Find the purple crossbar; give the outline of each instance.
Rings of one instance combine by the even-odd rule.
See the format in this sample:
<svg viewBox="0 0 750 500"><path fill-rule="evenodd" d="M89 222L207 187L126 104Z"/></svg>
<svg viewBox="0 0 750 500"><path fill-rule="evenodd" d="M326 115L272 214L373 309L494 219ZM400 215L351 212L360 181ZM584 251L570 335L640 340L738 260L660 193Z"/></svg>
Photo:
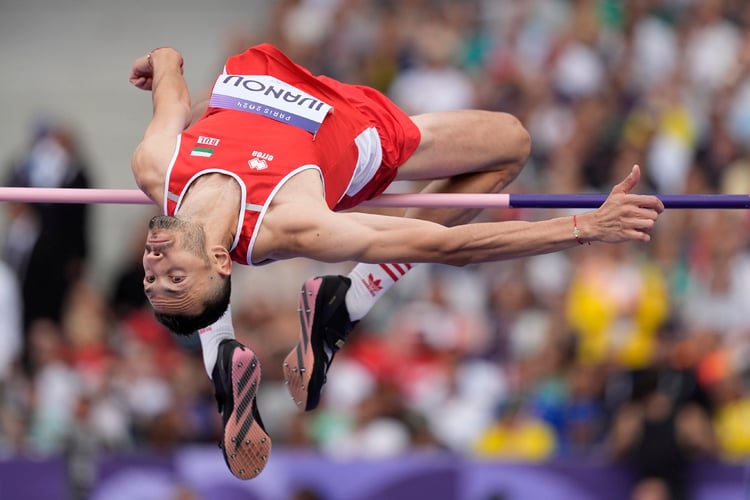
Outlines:
<svg viewBox="0 0 750 500"><path fill-rule="evenodd" d="M606 199L608 195L598 194L578 194L572 195L558 194L511 194L509 205L514 208L598 208ZM708 194L688 195L676 194L674 195L657 195L667 209L745 209L750 208L750 195L728 195Z"/></svg>
<svg viewBox="0 0 750 500"><path fill-rule="evenodd" d="M364 203L363 206L378 207L423 207L430 208L447 207L470 208L597 208L605 201L608 195L604 194L464 194L442 193L425 193L421 194L384 194L377 198ZM657 195L668 209L750 209L750 195L740 195L699 194L701 195Z"/></svg>
<svg viewBox="0 0 750 500"><path fill-rule="evenodd" d="M597 208L607 199L607 194L468 194L446 193L422 193L418 194L384 194L377 198L363 203L362 206L372 207L473 208ZM139 190L131 189L77 189L0 187L0 202L54 203L113 204L152 204L151 200ZM676 194L674 195L657 195L668 209L750 209L750 195L733 195L711 194L687 195Z"/></svg>

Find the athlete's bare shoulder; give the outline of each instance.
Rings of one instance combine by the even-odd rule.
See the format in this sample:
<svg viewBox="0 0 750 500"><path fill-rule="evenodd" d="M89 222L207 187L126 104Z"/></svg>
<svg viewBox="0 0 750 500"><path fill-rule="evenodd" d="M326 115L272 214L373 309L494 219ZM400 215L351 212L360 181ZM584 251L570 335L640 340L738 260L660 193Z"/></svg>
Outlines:
<svg viewBox="0 0 750 500"><path fill-rule="evenodd" d="M136 148L131 159L131 166L135 181L139 188L157 204L163 208L164 185L165 178L177 144L177 137L172 137L166 134L149 134Z"/></svg>

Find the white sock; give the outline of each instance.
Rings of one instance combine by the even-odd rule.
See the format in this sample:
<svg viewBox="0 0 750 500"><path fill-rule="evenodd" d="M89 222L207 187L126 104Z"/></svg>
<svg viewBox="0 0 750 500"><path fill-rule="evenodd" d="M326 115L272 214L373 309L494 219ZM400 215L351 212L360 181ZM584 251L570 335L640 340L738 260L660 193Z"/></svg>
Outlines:
<svg viewBox="0 0 750 500"><path fill-rule="evenodd" d="M348 312L352 321L357 321L366 315L379 299L385 293L411 269L416 265L405 263L395 264L368 264L358 263L348 275L352 282L351 287L348 291L345 299Z"/></svg>
<svg viewBox="0 0 750 500"><path fill-rule="evenodd" d="M209 377L212 378L212 373L218 357L218 348L222 340L227 339L234 339L235 335L233 326L230 306L220 318L216 322L209 326L198 331L205 368Z"/></svg>

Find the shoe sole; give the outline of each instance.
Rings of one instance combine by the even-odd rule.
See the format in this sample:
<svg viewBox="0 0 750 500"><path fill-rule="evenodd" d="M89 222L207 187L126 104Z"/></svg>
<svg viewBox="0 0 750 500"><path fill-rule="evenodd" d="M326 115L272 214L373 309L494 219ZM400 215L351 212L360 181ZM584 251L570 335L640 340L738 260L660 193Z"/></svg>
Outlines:
<svg viewBox="0 0 750 500"><path fill-rule="evenodd" d="M261 425L255 399L260 382L260 364L255 354L249 349L236 348L232 356L231 379L234 407L224 427L223 446L224 456L231 472L237 477L244 480L251 479L260 474L266 465L271 451L271 440Z"/></svg>
<svg viewBox="0 0 750 500"><path fill-rule="evenodd" d="M313 374L315 359L315 350L313 346L311 337L316 308L316 301L320 287L322 286L323 280L319 278L313 278L308 280L303 286L299 297L300 333L300 339L295 348L286 356L283 365L285 380L292 398L296 406L303 411L309 411L315 408L317 404L311 405L309 399L309 385Z"/></svg>

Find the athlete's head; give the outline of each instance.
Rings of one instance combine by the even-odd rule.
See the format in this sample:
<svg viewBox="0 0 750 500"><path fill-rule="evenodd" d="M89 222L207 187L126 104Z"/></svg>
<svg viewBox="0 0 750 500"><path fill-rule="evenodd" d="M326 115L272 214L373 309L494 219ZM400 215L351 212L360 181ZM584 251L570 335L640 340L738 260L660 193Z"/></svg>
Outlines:
<svg viewBox="0 0 750 500"><path fill-rule="evenodd" d="M200 225L178 218L166 216L157 216L151 219L143 258L144 276L144 291L154 309L156 318L166 327L177 334L189 334L216 322L228 307L231 291L231 282L230 278L231 264L226 250L217 247L207 248L205 232Z"/></svg>

